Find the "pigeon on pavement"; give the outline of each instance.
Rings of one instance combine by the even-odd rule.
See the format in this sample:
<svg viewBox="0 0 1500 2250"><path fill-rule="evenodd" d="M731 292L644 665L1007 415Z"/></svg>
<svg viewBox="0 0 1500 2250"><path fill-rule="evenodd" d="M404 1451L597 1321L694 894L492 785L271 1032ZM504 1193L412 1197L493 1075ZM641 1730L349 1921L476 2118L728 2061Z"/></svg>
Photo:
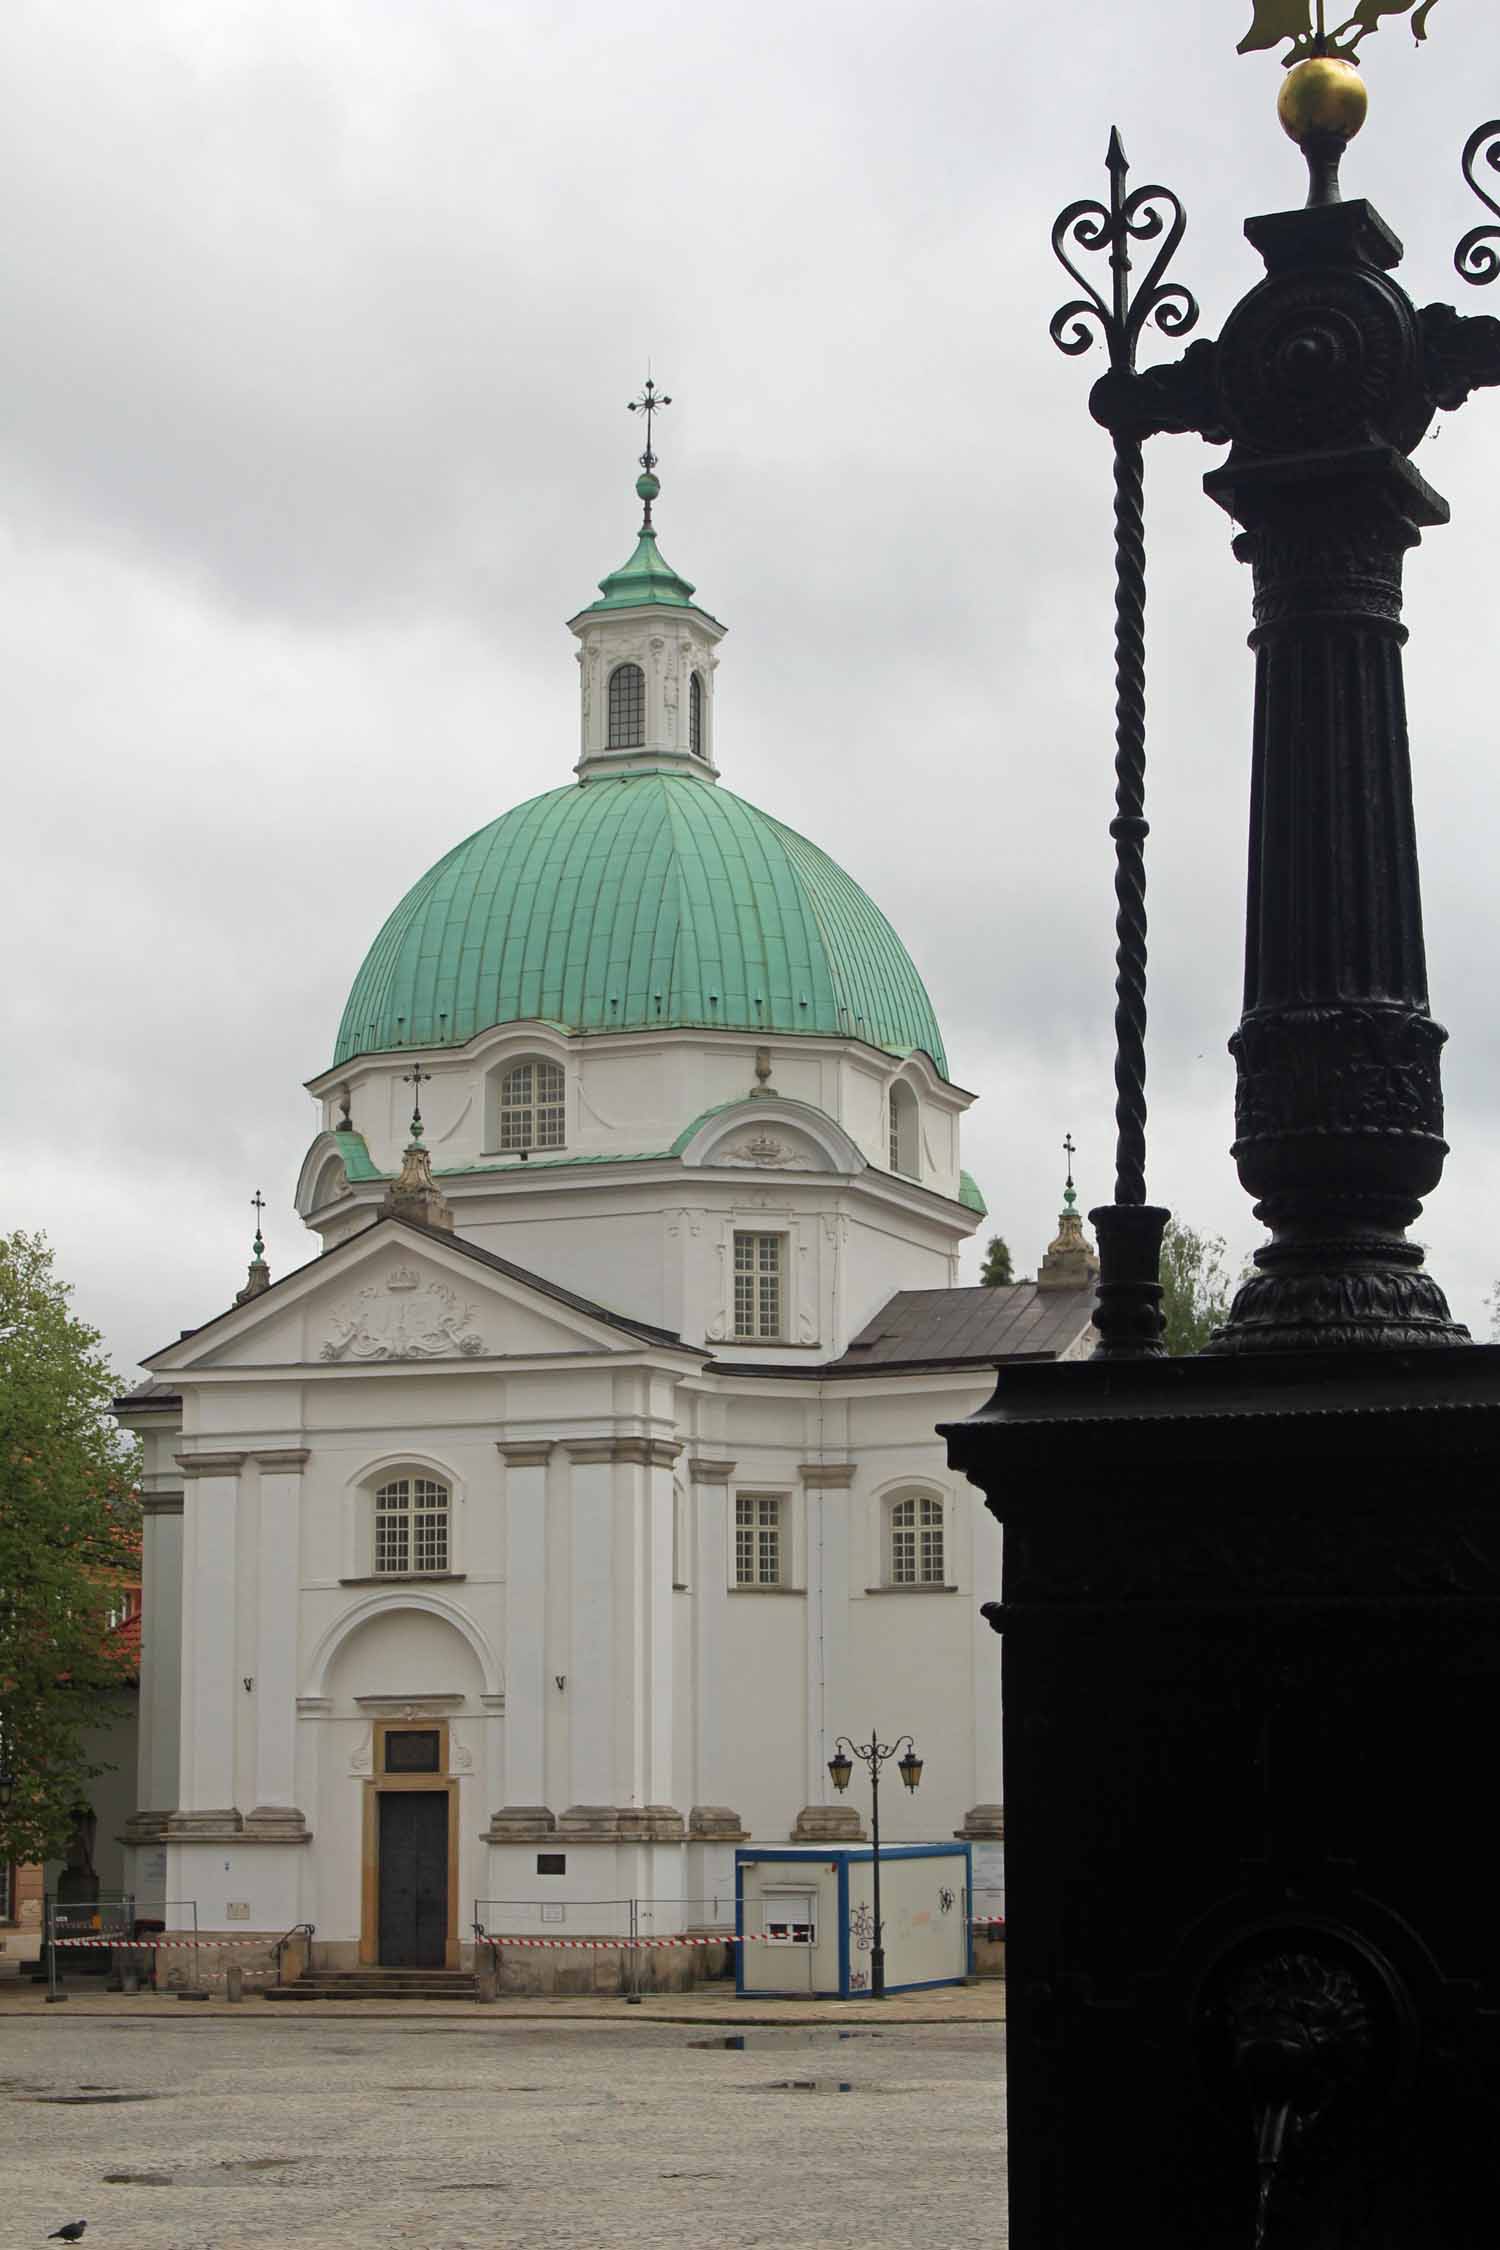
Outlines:
<svg viewBox="0 0 1500 2250"><path fill-rule="evenodd" d="M86 2229L88 2223L85 2219L65 2224L48 2237L49 2240L58 2239L71 2243L76 2243L81 2239Z"/></svg>

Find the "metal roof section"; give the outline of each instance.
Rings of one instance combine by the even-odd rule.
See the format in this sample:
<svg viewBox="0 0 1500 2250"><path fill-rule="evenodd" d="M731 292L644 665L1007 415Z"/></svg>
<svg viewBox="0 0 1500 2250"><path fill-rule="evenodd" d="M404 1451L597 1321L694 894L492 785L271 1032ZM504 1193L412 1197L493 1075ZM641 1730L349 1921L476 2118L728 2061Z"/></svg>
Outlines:
<svg viewBox="0 0 1500 2250"><path fill-rule="evenodd" d="M1006 1286L898 1292L849 1344L843 1356L817 1370L822 1375L840 1375L867 1369L909 1368L920 1365L991 1364L1014 1357L1058 1357L1077 1341L1092 1320L1094 1289L1041 1289L1033 1282Z"/></svg>
<svg viewBox="0 0 1500 2250"><path fill-rule="evenodd" d="M542 1019L574 1033L684 1027L855 1038L897 1055L923 1050L946 1078L946 1053L929 997L895 930L855 882L815 845L723 788L685 773L648 771L565 786L514 808L454 848L408 893L388 919L356 977L340 1027L333 1062L406 1047L457 1046L496 1024Z"/></svg>

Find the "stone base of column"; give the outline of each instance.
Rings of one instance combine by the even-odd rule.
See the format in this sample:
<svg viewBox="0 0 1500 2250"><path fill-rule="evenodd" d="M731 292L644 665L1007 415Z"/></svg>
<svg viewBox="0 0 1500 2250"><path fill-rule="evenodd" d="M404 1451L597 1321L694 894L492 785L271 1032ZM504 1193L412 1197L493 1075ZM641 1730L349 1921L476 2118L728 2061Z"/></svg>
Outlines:
<svg viewBox="0 0 1500 2250"><path fill-rule="evenodd" d="M965 1813L961 1827L953 1833L957 1839L969 1841L1003 1841L1005 1833L1003 1804L981 1804L971 1808Z"/></svg>
<svg viewBox="0 0 1500 2250"><path fill-rule="evenodd" d="M481 1840L493 1844L507 1844L545 1839L554 1836L557 1828L557 1818L546 1805L508 1805L494 1811Z"/></svg>
<svg viewBox="0 0 1500 2250"><path fill-rule="evenodd" d="M174 1809L165 1816L163 1832L169 1841L215 1840L231 1837L238 1839L242 1835L244 1827L243 1815L237 1807L190 1810Z"/></svg>
<svg viewBox="0 0 1500 2250"><path fill-rule="evenodd" d="M153 1839L175 1844L310 1844L313 1837L300 1810L294 1807L257 1807L247 1816L236 1807L175 1811L152 1818L162 1822ZM127 1839L134 1844L144 1839L136 1833Z"/></svg>
<svg viewBox="0 0 1500 2250"><path fill-rule="evenodd" d="M576 1805L568 1808L557 1818L557 1838L574 1842L673 1842L685 1839L686 1827L682 1814L672 1806L623 1807Z"/></svg>
<svg viewBox="0 0 1500 2250"><path fill-rule="evenodd" d="M310 1841L311 1834L304 1813L296 1806L256 1806L245 1818L245 1840L298 1843Z"/></svg>
<svg viewBox="0 0 1500 2250"><path fill-rule="evenodd" d="M733 1808L717 1806L696 1805L690 1809L688 1820L688 1839L699 1842L749 1842L750 1834Z"/></svg>
<svg viewBox="0 0 1500 2250"><path fill-rule="evenodd" d="M156 1845L166 1840L168 1823L173 1816L169 1809L140 1810L128 1816L123 1825L118 1841L129 1847Z"/></svg>
<svg viewBox="0 0 1500 2250"><path fill-rule="evenodd" d="M801 1843L861 1843L868 1839L858 1808L851 1806L805 1806L798 1814L790 1835L790 1841Z"/></svg>

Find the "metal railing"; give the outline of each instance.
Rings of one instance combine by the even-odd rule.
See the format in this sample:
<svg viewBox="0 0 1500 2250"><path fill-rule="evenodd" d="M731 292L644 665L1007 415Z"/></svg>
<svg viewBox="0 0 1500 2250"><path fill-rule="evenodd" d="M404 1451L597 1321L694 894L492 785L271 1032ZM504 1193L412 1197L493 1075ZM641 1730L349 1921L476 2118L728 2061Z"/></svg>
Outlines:
<svg viewBox="0 0 1500 2250"><path fill-rule="evenodd" d="M284 1951L294 1938L303 1937L308 1941L310 1959L310 1943L315 1933L316 1925L310 1921L299 1921L291 1926L275 1943L274 1949L277 1986L282 1985L286 1980L284 1976Z"/></svg>

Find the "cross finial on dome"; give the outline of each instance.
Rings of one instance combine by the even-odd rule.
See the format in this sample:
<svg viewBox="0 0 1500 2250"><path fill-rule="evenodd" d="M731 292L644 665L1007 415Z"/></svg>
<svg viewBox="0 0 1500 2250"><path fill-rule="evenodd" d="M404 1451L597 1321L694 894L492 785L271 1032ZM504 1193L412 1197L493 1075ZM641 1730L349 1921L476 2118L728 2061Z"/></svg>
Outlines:
<svg viewBox="0 0 1500 2250"><path fill-rule="evenodd" d="M645 448L639 459L643 474L637 481L636 489L644 504L643 529L652 529L652 504L661 487L654 473L658 461L653 446L653 416L672 404L671 396L658 392L648 368L641 398L627 403L627 411L645 416L646 439Z"/></svg>
<svg viewBox="0 0 1500 2250"><path fill-rule="evenodd" d="M1062 1145L1065 1153L1067 1164L1067 1171L1064 1195L1064 1205L1067 1210L1072 1211L1076 1204L1076 1194L1072 1171L1072 1158L1077 1152L1070 1130L1066 1135Z"/></svg>
<svg viewBox="0 0 1500 2250"><path fill-rule="evenodd" d="M414 1090L414 1104L411 1125L411 1140L414 1145L420 1145L424 1136L420 1106L420 1087L423 1082L429 1082L432 1074L424 1071L419 1060L414 1060L412 1069L403 1075L404 1082L412 1085Z"/></svg>
<svg viewBox="0 0 1500 2250"><path fill-rule="evenodd" d="M235 1305L242 1304L265 1292L270 1287L271 1279L265 1257L265 1248L261 1225L261 1215L267 1206L262 1193L258 1187L250 1200L256 1215L256 1226L246 1284L235 1296Z"/></svg>

